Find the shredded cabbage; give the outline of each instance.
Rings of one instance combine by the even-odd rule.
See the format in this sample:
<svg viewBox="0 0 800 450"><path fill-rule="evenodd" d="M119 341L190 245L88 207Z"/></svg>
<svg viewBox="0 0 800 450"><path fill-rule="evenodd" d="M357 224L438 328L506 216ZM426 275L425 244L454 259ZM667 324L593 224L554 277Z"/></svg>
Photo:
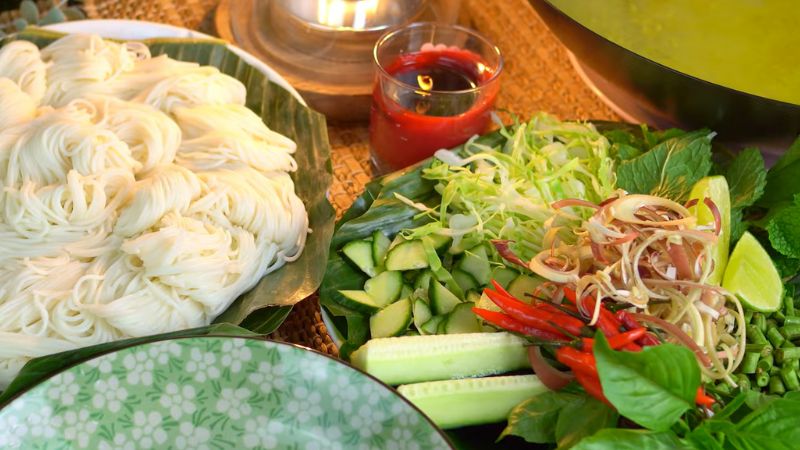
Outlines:
<svg viewBox="0 0 800 450"><path fill-rule="evenodd" d="M502 147L492 148L472 140L465 145L465 154L459 155L450 151L439 151L431 167L423 171L423 177L437 182L436 189L443 197L437 213L427 212L434 221L422 227L404 232L407 238L419 238L433 233L455 237L463 248L493 239L506 239L512 241L512 250L528 261L544 247L545 231L555 226L562 226L557 238L565 242L575 242L575 236L569 231L592 213L581 208L564 208L561 213L551 208L550 204L561 199L578 198L597 203L610 196L616 187L613 161L609 154L610 144L590 123L562 122L549 115L539 114L528 122L499 130L508 139Z"/></svg>

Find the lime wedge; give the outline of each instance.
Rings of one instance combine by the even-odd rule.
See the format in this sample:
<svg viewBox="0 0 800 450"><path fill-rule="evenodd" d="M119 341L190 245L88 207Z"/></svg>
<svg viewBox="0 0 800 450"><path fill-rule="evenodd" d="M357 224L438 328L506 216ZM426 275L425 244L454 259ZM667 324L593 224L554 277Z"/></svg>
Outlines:
<svg viewBox="0 0 800 450"><path fill-rule="evenodd" d="M783 293L783 283L775 266L766 251L750 233L745 232L736 245L730 256L724 275L722 286L730 292L738 296L744 305L756 311L767 312L777 311L780 307Z"/></svg>
<svg viewBox="0 0 800 450"><path fill-rule="evenodd" d="M697 218L697 226L714 227L715 221L712 211L704 202L704 198L710 198L718 209L721 217L721 231L717 242L712 251L712 258L714 262L714 269L706 282L717 285L722 281L729 254L731 212L729 188L725 176L717 176L705 177L696 183L690 192L690 199L696 199L698 204L689 209Z"/></svg>

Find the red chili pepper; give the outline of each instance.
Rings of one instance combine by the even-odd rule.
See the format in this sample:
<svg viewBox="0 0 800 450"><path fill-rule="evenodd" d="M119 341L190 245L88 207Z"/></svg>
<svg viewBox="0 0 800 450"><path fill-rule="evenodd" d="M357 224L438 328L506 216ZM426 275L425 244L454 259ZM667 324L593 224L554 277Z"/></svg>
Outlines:
<svg viewBox="0 0 800 450"><path fill-rule="evenodd" d="M569 287L565 286L562 287L564 294L565 298L570 302L574 304L576 304L577 300L577 298L575 290Z"/></svg>
<svg viewBox="0 0 800 450"><path fill-rule="evenodd" d="M617 319L628 329L644 328L634 317L633 317L627 312L623 310L616 312ZM636 342L643 346L652 346L659 345L661 342L653 333L647 332Z"/></svg>
<svg viewBox="0 0 800 450"><path fill-rule="evenodd" d="M576 372L575 375L576 379L586 391L590 395L599 400L605 403L613 408L613 406L607 399L603 393L601 384L598 376L589 374L582 372Z"/></svg>
<svg viewBox="0 0 800 450"><path fill-rule="evenodd" d="M634 343L643 336L644 336L647 330L643 327L640 327L608 338L609 346L613 349L617 350L621 348L628 348L632 351L640 351L642 348ZM593 351L594 339L590 338L582 338L582 350L586 352Z"/></svg>
<svg viewBox="0 0 800 450"><path fill-rule="evenodd" d="M580 336L583 332L583 322L557 310L554 312L546 310L539 305L535 306L526 303L511 296L506 296L500 292L496 292L485 288L484 293L498 306L506 313L515 319L527 325L536 327L542 330L557 333L564 334L564 331L575 336Z"/></svg>
<svg viewBox="0 0 800 450"><path fill-rule="evenodd" d="M564 335L541 329L533 326L527 325L503 313L479 308L472 308L473 312L488 322L507 330L534 337L547 341L558 341L562 342L568 340Z"/></svg>
<svg viewBox="0 0 800 450"><path fill-rule="evenodd" d="M707 408L711 408L715 403L715 399L705 394L704 390L702 386L700 386L697 391L695 400L695 404L703 406Z"/></svg>
<svg viewBox="0 0 800 450"><path fill-rule="evenodd" d="M583 352L570 346L562 346L556 350L555 355L557 360L570 368L574 372L585 372L596 375L597 373L595 358L591 353Z"/></svg>

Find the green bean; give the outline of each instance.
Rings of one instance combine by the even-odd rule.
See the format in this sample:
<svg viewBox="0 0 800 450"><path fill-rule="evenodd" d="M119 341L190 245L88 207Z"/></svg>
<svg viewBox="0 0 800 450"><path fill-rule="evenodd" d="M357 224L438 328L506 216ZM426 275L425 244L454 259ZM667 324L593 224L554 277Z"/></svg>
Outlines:
<svg viewBox="0 0 800 450"><path fill-rule="evenodd" d="M784 348L778 349L775 353L775 357L778 363L782 363L787 360L792 359L800 359L800 348L796 347L790 348Z"/></svg>
<svg viewBox="0 0 800 450"><path fill-rule="evenodd" d="M789 316L787 313L787 317L784 321L784 326L791 325L800 325L800 316Z"/></svg>
<svg viewBox="0 0 800 450"><path fill-rule="evenodd" d="M780 376L771 376L769 382L769 394L785 394L785 388L781 380Z"/></svg>
<svg viewBox="0 0 800 450"><path fill-rule="evenodd" d="M768 372L770 376L778 376L780 373L780 366L774 365L769 369L769 371Z"/></svg>
<svg viewBox="0 0 800 450"><path fill-rule="evenodd" d="M746 334L748 339L751 343L758 344L767 344L768 342L766 338L760 329L755 325L751 324L746 326Z"/></svg>
<svg viewBox="0 0 800 450"><path fill-rule="evenodd" d="M775 312L772 317L775 319L776 323L778 322L782 323L784 322L786 317L782 311L779 310Z"/></svg>
<svg viewBox="0 0 800 450"><path fill-rule="evenodd" d="M782 328L782 332L786 339L793 340L800 337L800 325L786 325Z"/></svg>
<svg viewBox="0 0 800 450"><path fill-rule="evenodd" d="M767 337L772 344L772 345L776 347L780 347L785 340L784 336L782 335L777 327L770 327L767 331Z"/></svg>
<svg viewBox="0 0 800 450"><path fill-rule="evenodd" d="M785 297L784 300L784 312L788 320L788 317L796 315L795 314L795 310L794 299L791 297Z"/></svg>
<svg viewBox="0 0 800 450"><path fill-rule="evenodd" d="M767 355L773 353L773 346L769 344L746 344L745 349L746 353L758 353L762 357Z"/></svg>
<svg viewBox="0 0 800 450"><path fill-rule="evenodd" d="M786 389L791 390L800 390L800 381L798 379L796 371L791 368L787 366L780 370L780 374L781 378Z"/></svg>
<svg viewBox="0 0 800 450"><path fill-rule="evenodd" d="M738 374L735 381L736 381L740 392L744 392L750 390L752 386L751 387L751 382L748 376L744 374Z"/></svg>
<svg viewBox="0 0 800 450"><path fill-rule="evenodd" d="M755 324L762 333L766 332L767 325L767 321L765 315L761 313L755 313L753 319L754 324Z"/></svg>
<svg viewBox="0 0 800 450"><path fill-rule="evenodd" d="M758 361L757 365L757 369L760 369L766 371L770 370L774 365L774 360L772 355L770 355L762 358Z"/></svg>
<svg viewBox="0 0 800 450"><path fill-rule="evenodd" d="M793 348L797 346L792 342L788 340L786 340L781 346L781 348Z"/></svg>
<svg viewBox="0 0 800 450"><path fill-rule="evenodd" d="M757 371L756 374L756 385L759 387L765 387L769 384L770 378L770 376L769 372L761 371L762 372Z"/></svg>
<svg viewBox="0 0 800 450"><path fill-rule="evenodd" d="M741 366L741 372L745 374L753 374L756 372L756 368L760 358L760 354L753 352L746 352L743 358Z"/></svg>
<svg viewBox="0 0 800 450"><path fill-rule="evenodd" d="M747 309L749 310L745 310L744 315L744 319L746 324L749 324L753 318L754 312L755 311Z"/></svg>
<svg viewBox="0 0 800 450"><path fill-rule="evenodd" d="M792 368L792 369L796 371L800 371L800 360L798 359L789 359L783 362L783 367L787 367L788 366Z"/></svg>

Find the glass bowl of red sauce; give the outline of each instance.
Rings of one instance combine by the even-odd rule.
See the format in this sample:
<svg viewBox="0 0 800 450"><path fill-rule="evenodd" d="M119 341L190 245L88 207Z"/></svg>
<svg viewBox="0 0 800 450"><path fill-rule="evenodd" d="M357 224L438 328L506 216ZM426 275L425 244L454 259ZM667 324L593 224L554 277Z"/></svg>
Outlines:
<svg viewBox="0 0 800 450"><path fill-rule="evenodd" d="M457 146L474 135L485 133L491 124L491 114L499 89L499 77L504 63L499 48L473 30L459 26L431 23L416 23L389 32L378 40L373 51L376 70L370 115L370 143L373 168L378 173L385 173L403 168L429 157L437 150Z"/></svg>

